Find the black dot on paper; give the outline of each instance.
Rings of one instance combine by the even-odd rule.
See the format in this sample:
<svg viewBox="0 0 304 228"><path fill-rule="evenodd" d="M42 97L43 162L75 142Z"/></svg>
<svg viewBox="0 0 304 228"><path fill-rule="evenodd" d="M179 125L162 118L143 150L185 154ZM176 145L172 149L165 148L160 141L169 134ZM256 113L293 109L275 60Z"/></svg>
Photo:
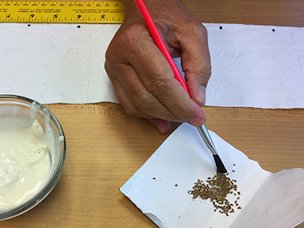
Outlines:
<svg viewBox="0 0 304 228"><path fill-rule="evenodd" d="M32 25L30 24L26 25L29 27Z"/></svg>
<svg viewBox="0 0 304 228"><path fill-rule="evenodd" d="M154 178L153 176L153 180L156 180L155 176Z"/></svg>
<svg viewBox="0 0 304 228"><path fill-rule="evenodd" d="M272 29L272 32L275 32L275 29Z"/></svg>
<svg viewBox="0 0 304 228"><path fill-rule="evenodd" d="M77 28L81 28L81 26L79 25L77 25Z"/></svg>
<svg viewBox="0 0 304 228"><path fill-rule="evenodd" d="M219 26L219 29L222 30L224 28L221 26Z"/></svg>
<svg viewBox="0 0 304 228"><path fill-rule="evenodd" d="M177 185L179 184L175 184L175 187L179 186Z"/></svg>

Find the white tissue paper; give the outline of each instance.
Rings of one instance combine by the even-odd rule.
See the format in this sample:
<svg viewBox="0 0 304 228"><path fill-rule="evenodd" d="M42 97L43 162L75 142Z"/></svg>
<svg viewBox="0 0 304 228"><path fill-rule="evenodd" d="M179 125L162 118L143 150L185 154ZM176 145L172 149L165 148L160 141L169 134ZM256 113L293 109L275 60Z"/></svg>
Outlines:
<svg viewBox="0 0 304 228"><path fill-rule="evenodd" d="M10 24L0 23L0 93L24 95L44 103L92 103L105 101L112 102L117 102L112 86L104 69L105 52L108 45L120 25L82 25L79 29L77 25L55 24ZM208 30L209 44L211 55L213 72L207 88L207 106L237 106L267 108L304 108L304 28L281 27L275 26L261 26L230 24L205 24Z"/></svg>
<svg viewBox="0 0 304 228"><path fill-rule="evenodd" d="M251 160L244 154L226 142L214 133L210 132L218 152L228 171L230 178L237 181L238 190L241 194L238 202L241 209L234 208L235 212L227 216L214 210L213 204L208 200L195 199L188 193L198 179L205 181L209 177L214 177L216 168L211 153L202 140L196 129L191 125L184 123L168 137L168 138L144 164L121 188L122 193L128 197L141 211L160 227L188 227L213 228L224 227L240 228L275 227L293 227L304 220L304 169L284 170L277 173L271 173L262 169L256 161Z"/></svg>

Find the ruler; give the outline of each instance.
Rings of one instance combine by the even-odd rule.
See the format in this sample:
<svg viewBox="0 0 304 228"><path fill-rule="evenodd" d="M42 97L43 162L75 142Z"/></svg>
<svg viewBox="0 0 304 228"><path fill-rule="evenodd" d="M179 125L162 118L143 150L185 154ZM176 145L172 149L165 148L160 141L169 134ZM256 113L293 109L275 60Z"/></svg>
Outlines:
<svg viewBox="0 0 304 228"><path fill-rule="evenodd" d="M80 24L89 23L105 23L110 24L122 22L124 17L124 5L122 1L117 0L115 1L97 1L93 2L83 1L79 2L67 1L0 1L0 23L70 23Z"/></svg>

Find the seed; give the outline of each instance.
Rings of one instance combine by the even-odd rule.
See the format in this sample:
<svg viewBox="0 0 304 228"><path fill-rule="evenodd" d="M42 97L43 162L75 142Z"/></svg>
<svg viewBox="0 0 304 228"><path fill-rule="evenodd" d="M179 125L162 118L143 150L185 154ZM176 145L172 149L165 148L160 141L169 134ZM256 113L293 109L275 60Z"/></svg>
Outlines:
<svg viewBox="0 0 304 228"><path fill-rule="evenodd" d="M207 178L206 182L198 179L194 184L191 190L187 191L191 195L193 199L199 198L203 200L210 200L215 208L213 212L219 211L219 213L225 214L227 216L236 210L233 209L234 205L228 201L227 196L228 194L232 194L237 197L237 189L236 180L231 180L227 174L216 174L215 176ZM237 199L234 203L237 204Z"/></svg>

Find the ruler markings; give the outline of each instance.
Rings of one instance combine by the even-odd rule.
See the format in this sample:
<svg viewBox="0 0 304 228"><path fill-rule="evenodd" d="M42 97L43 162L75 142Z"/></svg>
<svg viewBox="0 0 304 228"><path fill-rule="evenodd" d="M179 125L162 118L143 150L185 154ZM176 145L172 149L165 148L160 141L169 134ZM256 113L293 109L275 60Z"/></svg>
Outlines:
<svg viewBox="0 0 304 228"><path fill-rule="evenodd" d="M48 22L57 23L122 23L124 16L124 6L122 1L116 0L117 1L95 2L83 2L79 1L75 2L68 1L58 2L45 2L41 1L29 2L20 1L12 2L0 2L0 22L9 22L44 23Z"/></svg>

